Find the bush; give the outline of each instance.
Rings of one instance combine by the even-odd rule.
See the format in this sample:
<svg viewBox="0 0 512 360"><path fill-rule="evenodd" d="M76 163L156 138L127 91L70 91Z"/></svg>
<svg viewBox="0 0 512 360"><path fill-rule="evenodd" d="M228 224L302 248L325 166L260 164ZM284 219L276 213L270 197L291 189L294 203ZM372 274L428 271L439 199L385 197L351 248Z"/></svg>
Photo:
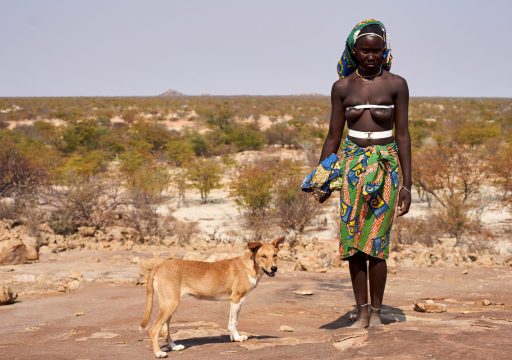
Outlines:
<svg viewBox="0 0 512 360"><path fill-rule="evenodd" d="M512 145L507 145L502 147L495 156L490 157L487 164L487 170L490 174L494 175L493 180L493 184L501 190L501 200L509 205L509 201L512 195Z"/></svg>
<svg viewBox="0 0 512 360"><path fill-rule="evenodd" d="M457 238L458 243L463 235L475 221L468 214L477 208L480 187L486 173L480 171L469 153L455 147L441 145L436 147L425 147L413 154L413 177L414 185L419 187L423 191L431 195L438 206L436 213L441 230Z"/></svg>
<svg viewBox="0 0 512 360"><path fill-rule="evenodd" d="M185 138L177 138L169 141L166 146L166 152L167 158L170 162L176 166L181 166L185 163L193 160L195 153L193 144Z"/></svg>
<svg viewBox="0 0 512 360"><path fill-rule="evenodd" d="M250 215L263 214L270 209L272 197L272 189L277 171L275 164L270 161L264 160L242 166L236 177L231 184L231 193L235 198L237 204L248 211Z"/></svg>
<svg viewBox="0 0 512 360"><path fill-rule="evenodd" d="M95 150L99 150L101 147L101 138L107 133L107 129L96 125L94 121L86 121L82 122L78 122L67 127L63 131L62 138L58 146L61 151L68 154L76 151L85 152Z"/></svg>
<svg viewBox="0 0 512 360"><path fill-rule="evenodd" d="M79 179L86 179L96 175L106 170L107 166L107 161L104 153L100 151L92 151L82 155L73 155L64 160L64 162L60 167L55 170L55 176L59 184L69 184L75 182Z"/></svg>
<svg viewBox="0 0 512 360"><path fill-rule="evenodd" d="M269 145L291 145L296 146L298 142L298 132L296 129L289 126L284 122L274 124L269 128L265 132L266 140Z"/></svg>
<svg viewBox="0 0 512 360"><path fill-rule="evenodd" d="M233 124L234 113L227 104L223 104L217 107L214 111L209 111L206 115L207 119L207 123L216 127L224 131Z"/></svg>
<svg viewBox="0 0 512 360"><path fill-rule="evenodd" d="M65 235L75 233L80 226L89 226L100 228L113 224L120 215L118 211L121 206L127 204L127 200L120 190L119 184L113 179L95 177L91 177L84 180L76 181L65 186L53 189L52 193L48 195L48 205L53 207L50 217L50 225L57 234Z"/></svg>
<svg viewBox="0 0 512 360"><path fill-rule="evenodd" d="M127 175L131 178L138 169L153 162L155 160L154 155L150 151L152 145L143 140L138 141L133 141L129 142L127 149L119 157L121 167L121 171Z"/></svg>
<svg viewBox="0 0 512 360"><path fill-rule="evenodd" d="M221 188L222 168L216 160L204 159L199 159L193 162L187 163L185 171L187 178L190 182L192 187L198 189L200 193L203 204L207 202L207 198L212 189Z"/></svg>
<svg viewBox="0 0 512 360"><path fill-rule="evenodd" d="M186 132L185 136L187 140L191 145L195 155L198 156L204 157L212 155L211 154L211 145L209 145L205 137L199 133L194 131L195 132Z"/></svg>
<svg viewBox="0 0 512 360"><path fill-rule="evenodd" d="M413 245L419 243L428 246L432 246L437 238L443 235L439 230L436 223L436 219L433 217L429 217L428 219L400 217L396 219L396 220L393 226L393 234L392 238L395 239L396 244L402 244Z"/></svg>
<svg viewBox="0 0 512 360"><path fill-rule="evenodd" d="M320 208L312 196L303 192L300 188L301 179L294 177L284 179L286 180L279 184L276 190L275 208L275 212L281 227L285 230L295 230L301 233L304 231L304 227L319 213Z"/></svg>
<svg viewBox="0 0 512 360"><path fill-rule="evenodd" d="M151 145L150 149L152 153L162 150L164 150L166 145L171 138L171 135L167 129L163 126L159 124L153 122L143 121L138 121L134 124L133 124L129 132L129 136L132 141L137 142L142 141Z"/></svg>
<svg viewBox="0 0 512 360"><path fill-rule="evenodd" d="M225 132L225 143L235 145L237 151L256 150L260 150L264 144L265 140L263 136L259 130L253 127L245 125L237 125L239 124L228 127Z"/></svg>
<svg viewBox="0 0 512 360"><path fill-rule="evenodd" d="M44 168L31 159L24 153L23 144L16 143L13 139L9 137L9 132L0 137L0 141L2 145L0 148L0 197L11 196L16 197L28 194L33 194L36 190L47 178L47 173Z"/></svg>

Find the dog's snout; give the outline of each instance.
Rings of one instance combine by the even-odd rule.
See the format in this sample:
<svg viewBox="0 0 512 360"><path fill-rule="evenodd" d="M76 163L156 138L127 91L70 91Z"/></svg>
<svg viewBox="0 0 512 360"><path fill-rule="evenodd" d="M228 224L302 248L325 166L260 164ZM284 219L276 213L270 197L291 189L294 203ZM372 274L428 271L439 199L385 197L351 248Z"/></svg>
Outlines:
<svg viewBox="0 0 512 360"><path fill-rule="evenodd" d="M277 270L277 266L272 266L271 269L272 272L276 272Z"/></svg>

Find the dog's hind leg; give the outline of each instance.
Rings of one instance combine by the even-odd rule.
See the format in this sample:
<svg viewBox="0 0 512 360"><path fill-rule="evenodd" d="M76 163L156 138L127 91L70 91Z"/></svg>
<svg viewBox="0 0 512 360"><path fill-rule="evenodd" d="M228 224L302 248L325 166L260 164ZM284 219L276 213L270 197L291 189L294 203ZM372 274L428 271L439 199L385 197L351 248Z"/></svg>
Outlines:
<svg viewBox="0 0 512 360"><path fill-rule="evenodd" d="M152 343L153 352L157 358L163 358L167 357L167 353L160 350L158 339L163 326L169 322L179 303L179 289L169 285L164 282L157 287L161 288L157 290L158 300L160 308L155 322L149 331L150 338ZM168 329L167 325L167 336L169 336ZM155 285L157 285L157 281L155 279Z"/></svg>
<svg viewBox="0 0 512 360"><path fill-rule="evenodd" d="M237 330L239 312L242 304L246 297L242 297L235 295L231 295L231 303L229 320L228 329L230 333L230 337L231 341L242 342L249 338L245 335L240 335Z"/></svg>
<svg viewBox="0 0 512 360"><path fill-rule="evenodd" d="M185 346L181 344L177 344L172 341L170 334L170 322L171 318L169 318L162 328L162 330L166 332L166 341L171 351L180 351L185 349Z"/></svg>

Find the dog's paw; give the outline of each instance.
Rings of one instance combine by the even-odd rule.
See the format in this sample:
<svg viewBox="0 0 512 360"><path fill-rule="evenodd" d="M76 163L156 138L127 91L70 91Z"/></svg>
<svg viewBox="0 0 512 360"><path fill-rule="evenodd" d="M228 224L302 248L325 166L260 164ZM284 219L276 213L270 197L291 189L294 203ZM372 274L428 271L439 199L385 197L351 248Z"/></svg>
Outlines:
<svg viewBox="0 0 512 360"><path fill-rule="evenodd" d="M248 339L248 336L244 335L240 335L236 334L237 335L230 335L230 337L231 341L236 342L242 342Z"/></svg>
<svg viewBox="0 0 512 360"><path fill-rule="evenodd" d="M176 344L173 342L168 344L170 345L169 346L172 351L180 351L185 349L185 346L181 344Z"/></svg>
<svg viewBox="0 0 512 360"><path fill-rule="evenodd" d="M166 358L167 356L167 352L161 351L159 351L155 354L156 358Z"/></svg>

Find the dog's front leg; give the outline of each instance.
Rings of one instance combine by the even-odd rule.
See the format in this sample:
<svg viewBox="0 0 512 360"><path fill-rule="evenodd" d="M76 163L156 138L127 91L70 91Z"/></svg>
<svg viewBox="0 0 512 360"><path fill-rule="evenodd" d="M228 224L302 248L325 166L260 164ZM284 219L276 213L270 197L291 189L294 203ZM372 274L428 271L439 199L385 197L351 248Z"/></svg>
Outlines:
<svg viewBox="0 0 512 360"><path fill-rule="evenodd" d="M231 303L229 320L228 329L230 333L230 337L231 341L235 341L240 342L247 340L248 337L245 335L240 335L237 330L238 320L238 315L242 304L246 297L236 298L232 297L232 301Z"/></svg>

